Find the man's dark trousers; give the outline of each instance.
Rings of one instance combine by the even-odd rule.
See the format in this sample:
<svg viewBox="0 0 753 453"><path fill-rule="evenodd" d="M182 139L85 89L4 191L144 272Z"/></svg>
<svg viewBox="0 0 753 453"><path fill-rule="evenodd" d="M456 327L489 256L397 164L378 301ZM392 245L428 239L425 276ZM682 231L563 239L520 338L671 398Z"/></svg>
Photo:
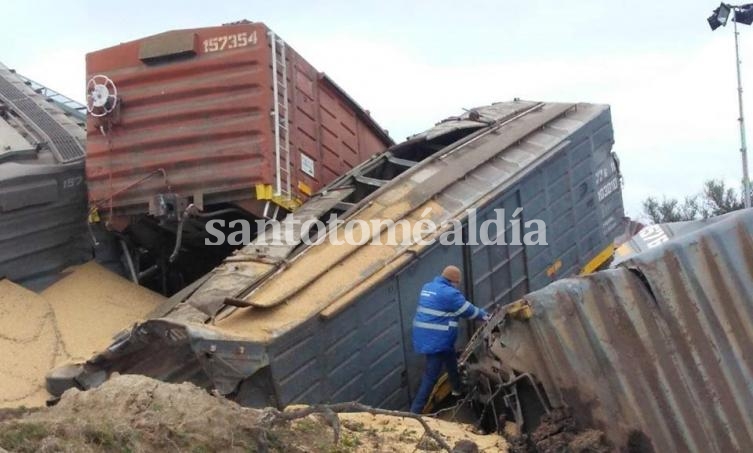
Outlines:
<svg viewBox="0 0 753 453"><path fill-rule="evenodd" d="M411 406L411 412L417 414L421 413L444 367L447 371L450 382L454 391L460 391L461 387L458 372L456 355L454 351L444 351L438 353L426 354L426 367L417 393Z"/></svg>

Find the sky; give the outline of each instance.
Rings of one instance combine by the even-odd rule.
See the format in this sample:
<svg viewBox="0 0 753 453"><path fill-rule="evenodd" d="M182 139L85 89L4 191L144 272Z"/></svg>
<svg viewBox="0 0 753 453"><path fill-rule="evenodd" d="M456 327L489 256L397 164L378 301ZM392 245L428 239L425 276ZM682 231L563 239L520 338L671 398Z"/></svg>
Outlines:
<svg viewBox="0 0 753 453"><path fill-rule="evenodd" d="M0 0L0 62L28 77L77 100L84 100L85 53L168 30L211 26L243 19L264 22L319 70L327 73L399 141L467 108L515 98L544 101L605 103L611 105L615 138L614 150L619 156L624 179L623 196L628 216L645 220L640 203L648 196L682 197L699 192L704 181L716 177L739 190L742 175L738 123L733 24L712 32L705 21L719 2L701 0L627 1L611 0L545 1L541 0L453 1L277 1L273 2L184 0L107 2L85 0L45 1ZM740 36L744 101L753 110L753 27L741 25Z"/></svg>

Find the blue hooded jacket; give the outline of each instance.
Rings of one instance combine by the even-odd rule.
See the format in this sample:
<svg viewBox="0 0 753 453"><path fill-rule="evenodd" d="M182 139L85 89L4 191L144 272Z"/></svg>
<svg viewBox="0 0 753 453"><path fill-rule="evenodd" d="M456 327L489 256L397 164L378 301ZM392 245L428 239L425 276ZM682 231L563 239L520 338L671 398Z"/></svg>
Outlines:
<svg viewBox="0 0 753 453"><path fill-rule="evenodd" d="M439 275L428 283L424 285L420 293L417 310L413 322L413 345L416 352L422 354L429 354L447 351L453 351L458 329L458 318L480 319L487 315L486 311L470 303L459 290L452 285L450 281Z"/></svg>

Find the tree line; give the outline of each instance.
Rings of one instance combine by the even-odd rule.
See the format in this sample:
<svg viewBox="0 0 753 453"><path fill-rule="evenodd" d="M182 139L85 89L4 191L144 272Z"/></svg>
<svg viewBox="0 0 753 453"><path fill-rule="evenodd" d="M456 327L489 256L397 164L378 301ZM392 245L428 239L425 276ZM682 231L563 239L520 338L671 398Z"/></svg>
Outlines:
<svg viewBox="0 0 753 453"><path fill-rule="evenodd" d="M744 208L743 194L730 187L726 187L725 183L721 180L712 179L705 182L701 192L695 195L687 196L681 201L675 198L664 197L660 200L656 197L648 197L643 202L643 212L655 223L663 223L705 219Z"/></svg>

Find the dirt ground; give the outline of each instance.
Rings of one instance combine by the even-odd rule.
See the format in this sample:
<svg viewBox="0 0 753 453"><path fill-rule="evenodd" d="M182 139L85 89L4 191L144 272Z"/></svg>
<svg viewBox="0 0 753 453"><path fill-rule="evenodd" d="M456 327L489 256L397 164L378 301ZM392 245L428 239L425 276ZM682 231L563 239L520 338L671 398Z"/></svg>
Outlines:
<svg viewBox="0 0 753 453"><path fill-rule="evenodd" d="M197 453L219 451L242 452L260 452L265 450L276 452L324 452L331 453L440 451L438 445L423 436L423 430L417 420L364 413L340 414L340 442L334 443L334 431L326 417L312 415L290 422L268 423L275 411L244 408L224 398L214 396L191 384L169 384L136 375L114 376L98 388L85 392L70 389L56 406L49 408L0 410L0 448L13 452L147 452L164 451ZM507 452L507 445L502 437L474 435L467 426L431 419L429 423L452 447L462 440L474 443L480 452Z"/></svg>

